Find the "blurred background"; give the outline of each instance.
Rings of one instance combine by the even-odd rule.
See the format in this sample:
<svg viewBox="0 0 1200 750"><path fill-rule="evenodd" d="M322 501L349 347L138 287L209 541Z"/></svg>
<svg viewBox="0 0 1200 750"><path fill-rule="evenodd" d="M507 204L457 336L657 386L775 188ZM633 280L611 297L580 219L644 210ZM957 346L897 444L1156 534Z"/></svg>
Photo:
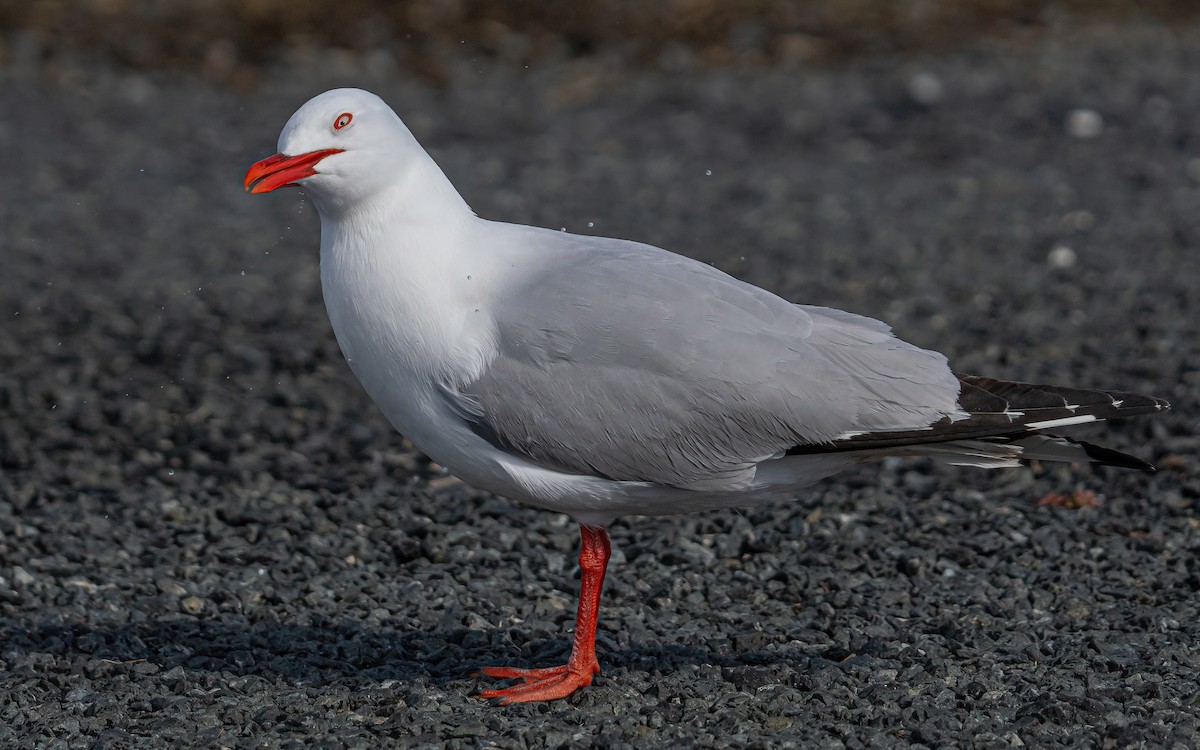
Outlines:
<svg viewBox="0 0 1200 750"><path fill-rule="evenodd" d="M247 88L261 80L263 66L329 49L391 59L397 66L434 79L444 79L448 62L459 57L516 67L596 55L615 56L647 66L732 66L743 68L837 62L867 54L951 51L982 35L1018 37L1065 29L1092 21L1157 18L1167 23L1184 23L1200 15L1200 4L1192 0L829 0L810 2L787 0L593 0L589 2L540 2L536 0L309 0L8 0L0 5L1 59L33 58L46 62L68 62L80 54L99 55L127 68L189 70Z"/></svg>

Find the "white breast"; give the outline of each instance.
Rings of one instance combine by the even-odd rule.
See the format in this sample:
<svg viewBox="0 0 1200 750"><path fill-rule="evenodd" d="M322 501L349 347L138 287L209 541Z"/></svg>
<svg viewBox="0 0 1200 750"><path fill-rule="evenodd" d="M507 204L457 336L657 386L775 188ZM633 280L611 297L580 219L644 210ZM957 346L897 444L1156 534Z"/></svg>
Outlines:
<svg viewBox="0 0 1200 750"><path fill-rule="evenodd" d="M545 503L564 493L521 481L523 465L474 434L451 409L441 394L441 383L469 383L484 369L495 353L495 331L482 290L498 285L479 283L503 270L490 258L449 258L444 249L463 244L415 233L384 245L352 233L335 222L324 221L322 228L321 271L323 294L335 336L353 372L392 425L430 457L473 486L526 501Z"/></svg>

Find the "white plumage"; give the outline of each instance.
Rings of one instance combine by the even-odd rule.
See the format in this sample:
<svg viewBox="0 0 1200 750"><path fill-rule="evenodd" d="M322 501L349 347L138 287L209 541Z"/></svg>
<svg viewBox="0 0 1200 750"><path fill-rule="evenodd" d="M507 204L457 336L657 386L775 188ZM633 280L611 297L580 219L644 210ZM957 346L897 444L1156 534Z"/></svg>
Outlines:
<svg viewBox="0 0 1200 750"><path fill-rule="evenodd" d="M1162 410L1166 402L1138 395L1036 386L955 375L942 355L903 343L881 322L829 308L795 305L706 265L647 245L478 219L392 110L367 91L339 89L315 97L291 116L279 139L279 153L251 167L245 185L255 193L298 184L306 188L321 216L321 277L326 306L339 344L352 370L392 424L428 455L474 486L576 517L583 526L584 593L571 663L551 670L489 670L489 675L524 679L518 687L485 693L506 702L558 698L589 682L598 669L591 643L608 545L602 526L621 514L666 514L737 505L793 494L801 487L855 464L889 455L929 455L949 463L987 467L1010 466L1029 458L1096 461L1146 469L1137 459L1036 431L1106 418Z"/></svg>

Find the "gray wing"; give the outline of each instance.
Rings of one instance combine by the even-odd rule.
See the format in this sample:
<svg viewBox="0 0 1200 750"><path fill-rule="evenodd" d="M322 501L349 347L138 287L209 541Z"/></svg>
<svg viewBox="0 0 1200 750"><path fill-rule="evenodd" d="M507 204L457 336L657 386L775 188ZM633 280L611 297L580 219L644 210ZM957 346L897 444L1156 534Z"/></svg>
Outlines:
<svg viewBox="0 0 1200 750"><path fill-rule="evenodd" d="M644 244L550 233L530 235L535 242L554 243L537 272L508 288L506 299L493 300L499 352L474 382L445 384L445 396L476 433L505 450L550 467L569 472L698 489L735 489L750 483L755 464L798 445L825 443L860 432L921 428L957 411L958 383L942 356L899 341L878 321L827 308L798 306L701 263Z"/></svg>

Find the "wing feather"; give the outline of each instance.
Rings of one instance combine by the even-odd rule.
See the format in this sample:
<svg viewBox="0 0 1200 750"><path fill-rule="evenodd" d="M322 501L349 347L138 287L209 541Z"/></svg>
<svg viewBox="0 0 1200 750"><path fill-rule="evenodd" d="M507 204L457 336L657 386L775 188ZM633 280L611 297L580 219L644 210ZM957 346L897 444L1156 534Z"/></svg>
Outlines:
<svg viewBox="0 0 1200 750"><path fill-rule="evenodd" d="M798 306L699 262L638 243L537 232L529 234L529 242L553 243L539 272L509 287L505 299L494 301L497 354L473 382L446 384L444 395L476 433L505 450L555 469L615 479L710 490L739 489L752 481L756 464L799 444L825 444L852 433L920 428L956 414L959 384L942 356L896 339L884 323L828 308Z"/></svg>

